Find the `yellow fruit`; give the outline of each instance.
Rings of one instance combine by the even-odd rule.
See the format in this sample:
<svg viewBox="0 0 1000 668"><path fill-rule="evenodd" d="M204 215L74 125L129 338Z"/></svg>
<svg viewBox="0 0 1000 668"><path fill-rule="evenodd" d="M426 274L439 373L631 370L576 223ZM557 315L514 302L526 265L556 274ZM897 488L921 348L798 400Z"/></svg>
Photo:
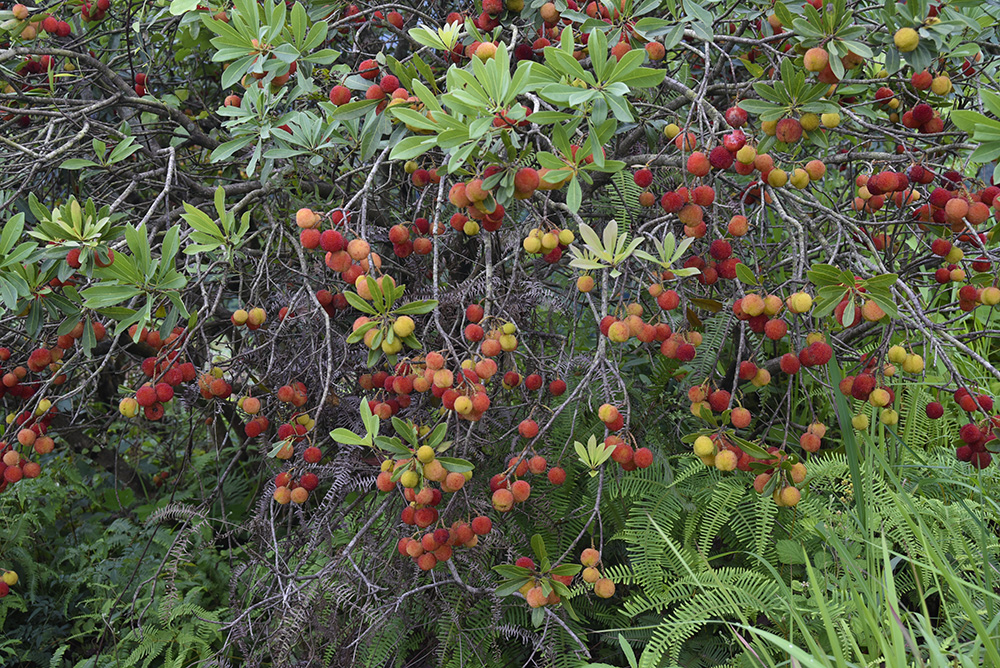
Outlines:
<svg viewBox="0 0 1000 668"><path fill-rule="evenodd" d="M745 145L737 151L736 156L737 161L745 165L753 163L757 154L755 148L748 145Z"/></svg>
<svg viewBox="0 0 1000 668"><path fill-rule="evenodd" d="M17 573L14 571L5 571L2 577L3 582L4 582L9 586L13 586L17 584L19 578Z"/></svg>
<svg viewBox="0 0 1000 668"><path fill-rule="evenodd" d="M789 310L795 313L799 314L808 312L811 308L813 301L811 296L808 293L800 292L792 295L788 298L787 303Z"/></svg>
<svg viewBox="0 0 1000 668"><path fill-rule="evenodd" d="M768 184L772 187L777 188L783 187L787 183L788 179L787 173L783 170L775 168L768 173L767 180Z"/></svg>
<svg viewBox="0 0 1000 668"><path fill-rule="evenodd" d="M945 75L941 75L932 79L931 89L934 94L941 96L947 95L952 89L952 84L950 78Z"/></svg>
<svg viewBox="0 0 1000 668"><path fill-rule="evenodd" d="M536 254L542 251L542 241L537 237L532 236L524 238L522 245L525 251L531 254Z"/></svg>
<svg viewBox="0 0 1000 668"><path fill-rule="evenodd" d="M820 124L820 117L812 113L806 113L801 115L799 120L803 130L810 132L817 129Z"/></svg>
<svg viewBox="0 0 1000 668"><path fill-rule="evenodd" d="M903 362L907 355L905 348L899 345L894 345L888 350L887 357L889 361L894 364L899 364Z"/></svg>
<svg viewBox="0 0 1000 668"><path fill-rule="evenodd" d="M794 507L799 503L801 496L801 492L795 487L789 486L780 491L780 495L781 505L785 507Z"/></svg>
<svg viewBox="0 0 1000 668"><path fill-rule="evenodd" d="M427 445L424 445L417 449L417 458L421 463L426 464L434 460L435 458L435 452L433 448Z"/></svg>
<svg viewBox="0 0 1000 668"><path fill-rule="evenodd" d="M826 342L826 336L821 332L810 332L806 338L806 344L810 345L817 342Z"/></svg>
<svg viewBox="0 0 1000 668"><path fill-rule="evenodd" d="M761 124L762 131L769 136L775 136L776 132L777 122L776 120L774 121L763 121Z"/></svg>
<svg viewBox="0 0 1000 668"><path fill-rule="evenodd" d="M916 374L921 373L924 369L924 360L920 355L912 354L905 357L902 363L902 368L904 372Z"/></svg>
<svg viewBox="0 0 1000 668"><path fill-rule="evenodd" d="M677 124L672 123L665 125L663 130L666 137L671 140L675 138L680 132L680 128Z"/></svg>
<svg viewBox="0 0 1000 668"><path fill-rule="evenodd" d="M886 409L880 412L880 421L887 426L893 426L897 424L899 420L899 413L891 409Z"/></svg>
<svg viewBox="0 0 1000 668"><path fill-rule="evenodd" d="M869 403L876 407L884 407L889 403L890 399L889 393L885 389L877 388L869 394Z"/></svg>
<svg viewBox="0 0 1000 668"><path fill-rule="evenodd" d="M771 377L770 372L766 369L760 368L751 380L751 384L757 387L763 387L769 384Z"/></svg>
<svg viewBox="0 0 1000 668"><path fill-rule="evenodd" d="M595 593L598 597L605 598L609 598L615 594L615 586L613 582L606 578L601 578L595 584Z"/></svg>
<svg viewBox="0 0 1000 668"><path fill-rule="evenodd" d="M823 126L829 128L835 128L841 123L841 117L839 113L833 112L829 113L825 113L820 116L820 119Z"/></svg>
<svg viewBox="0 0 1000 668"><path fill-rule="evenodd" d="M905 27L899 29L895 34L893 39L896 46L900 51L906 53L914 51L918 47L919 41L919 34L913 28Z"/></svg>
<svg viewBox="0 0 1000 668"><path fill-rule="evenodd" d="M699 436L694 443L694 453L700 457L707 457L713 455L715 451L715 446L713 441L707 436Z"/></svg>
<svg viewBox="0 0 1000 668"><path fill-rule="evenodd" d="M420 483L420 476L416 471L408 470L402 474L399 480L403 487L408 488L414 488Z"/></svg>
<svg viewBox="0 0 1000 668"><path fill-rule="evenodd" d="M796 168L793 172L790 181L791 185L796 188L801 190L806 188L810 181L808 173L803 168Z"/></svg>
<svg viewBox="0 0 1000 668"><path fill-rule="evenodd" d="M863 414L859 414L852 417L852 424L853 428L857 430L862 431L867 429L869 425L869 419L867 415Z"/></svg>
<svg viewBox="0 0 1000 668"><path fill-rule="evenodd" d="M595 283L593 277L587 275L577 278L577 288L580 292L587 293L593 290Z"/></svg>
<svg viewBox="0 0 1000 668"><path fill-rule="evenodd" d="M568 245L572 243L575 239L575 235L571 230L567 229L562 229L558 234L559 243L562 245Z"/></svg>
<svg viewBox="0 0 1000 668"><path fill-rule="evenodd" d="M403 315L397 318L397 319L393 325L393 330L396 335L402 338L406 338L412 334L415 328L415 324L411 317Z"/></svg>
<svg viewBox="0 0 1000 668"><path fill-rule="evenodd" d="M724 450L715 455L715 467L719 470L725 472L735 470L738 462L738 458L734 452L730 450Z"/></svg>

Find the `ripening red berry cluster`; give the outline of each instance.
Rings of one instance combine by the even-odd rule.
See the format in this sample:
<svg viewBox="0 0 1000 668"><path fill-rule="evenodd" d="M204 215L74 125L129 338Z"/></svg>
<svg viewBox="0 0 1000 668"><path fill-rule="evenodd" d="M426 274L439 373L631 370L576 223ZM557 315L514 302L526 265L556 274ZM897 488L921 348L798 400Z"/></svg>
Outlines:
<svg viewBox="0 0 1000 668"><path fill-rule="evenodd" d="M452 556L454 548L459 547L473 548L478 544L480 536L486 536L492 529L492 521L487 516L477 516L469 522L455 521L450 528L441 527L427 532L422 535L401 537L397 544L397 549L400 555L410 557L419 568L424 571L432 570L438 563L449 560Z"/></svg>

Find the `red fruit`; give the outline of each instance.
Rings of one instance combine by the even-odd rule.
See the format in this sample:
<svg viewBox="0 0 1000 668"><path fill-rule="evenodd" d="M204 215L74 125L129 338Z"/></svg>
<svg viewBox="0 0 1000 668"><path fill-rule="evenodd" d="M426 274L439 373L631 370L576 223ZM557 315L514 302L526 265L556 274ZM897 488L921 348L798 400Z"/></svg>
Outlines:
<svg viewBox="0 0 1000 668"><path fill-rule="evenodd" d="M470 322L477 323L481 321L484 316L484 310L482 306L478 304L470 304L466 309L466 317Z"/></svg>
<svg viewBox="0 0 1000 668"><path fill-rule="evenodd" d="M709 155L709 163L712 168L723 170L729 169L732 165L735 159L734 154L728 150L723 146L716 146L711 151ZM688 163L690 169L690 159ZM703 176L704 174L699 174Z"/></svg>
<svg viewBox="0 0 1000 668"><path fill-rule="evenodd" d="M157 400L161 402L169 402L174 397L174 391L172 386L164 381L155 385L155 392Z"/></svg>
<svg viewBox="0 0 1000 668"><path fill-rule="evenodd" d="M149 407L156 403L157 399L157 393L155 388L150 385L144 385L137 390L136 395L136 399L140 406L145 407Z"/></svg>
<svg viewBox="0 0 1000 668"><path fill-rule="evenodd" d="M874 376L867 374L859 374L854 379L850 392L852 397L861 401L866 401L871 393L875 388L876 384Z"/></svg>
<svg viewBox="0 0 1000 668"><path fill-rule="evenodd" d="M796 374L799 370L801 365L798 357L791 353L785 353L780 359L780 367L783 372L791 375Z"/></svg>
<svg viewBox="0 0 1000 668"><path fill-rule="evenodd" d="M547 475L549 482L554 485L562 485L566 479L566 472L561 468L557 467L553 467L548 471Z"/></svg>
<svg viewBox="0 0 1000 668"><path fill-rule="evenodd" d="M534 420L526 419L519 424L518 429L519 434L524 438L529 439L536 437L539 431L538 425Z"/></svg>
<svg viewBox="0 0 1000 668"><path fill-rule="evenodd" d="M984 451L973 453L969 461L975 468L983 469L991 463L992 459L991 453Z"/></svg>
<svg viewBox="0 0 1000 668"><path fill-rule="evenodd" d="M944 412L942 404L935 402L929 402L925 408L925 412L928 418L937 420L942 417Z"/></svg>
<svg viewBox="0 0 1000 668"><path fill-rule="evenodd" d="M727 123L730 127L737 128L741 127L747 123L748 115L746 111L739 107L734 106L727 109L724 114L724 117Z"/></svg>
<svg viewBox="0 0 1000 668"><path fill-rule="evenodd" d="M393 75L386 75L381 78L379 82L379 86L385 94L391 94L400 87L399 79Z"/></svg>
<svg viewBox="0 0 1000 668"><path fill-rule="evenodd" d="M707 156L700 151L692 152L688 158L686 164L687 171L692 175L701 177L705 176L709 173L712 166Z"/></svg>
<svg viewBox="0 0 1000 668"><path fill-rule="evenodd" d="M477 324L468 324L464 330L464 335L469 341L476 342L483 340L485 334L483 328Z"/></svg>
<svg viewBox="0 0 1000 668"><path fill-rule="evenodd" d="M634 183L641 188L646 189L652 184L653 178L652 172L648 169L644 168L636 171L633 176Z"/></svg>
<svg viewBox="0 0 1000 668"><path fill-rule="evenodd" d="M535 570L535 563L531 558L527 557L519 557L515 562L515 566L531 570Z"/></svg>
<svg viewBox="0 0 1000 668"><path fill-rule="evenodd" d="M982 431L974 424L971 423L963 425L960 429L959 436L961 440L967 444L971 445L979 441L982 437Z"/></svg>
<svg viewBox="0 0 1000 668"><path fill-rule="evenodd" d="M529 498L531 489L530 484L523 480L518 480L511 485L510 491L513 496L515 502L521 503Z"/></svg>
<svg viewBox="0 0 1000 668"><path fill-rule="evenodd" d="M643 447L636 450L633 455L633 460L638 468L643 469L649 467L653 461L653 453L647 448Z"/></svg>
<svg viewBox="0 0 1000 668"><path fill-rule="evenodd" d="M716 239L710 244L709 254L717 260L724 260L728 258L732 255L732 246L728 241L721 239Z"/></svg>
<svg viewBox="0 0 1000 668"><path fill-rule="evenodd" d="M534 391L540 389L542 385L543 381L541 376L537 374L531 374L525 378L525 386L527 390Z"/></svg>
<svg viewBox="0 0 1000 668"><path fill-rule="evenodd" d="M731 397L729 392L725 390L716 390L711 393L708 398L708 401L713 411L718 412L722 412L728 408Z"/></svg>
<svg viewBox="0 0 1000 668"><path fill-rule="evenodd" d="M776 137L779 142L792 143L799 141L802 136L802 127L798 119L786 118L779 121L776 126Z"/></svg>
<svg viewBox="0 0 1000 668"><path fill-rule="evenodd" d="M676 192L668 192L662 196L660 203L662 208L668 213L675 213L679 212L685 203L684 199Z"/></svg>
<svg viewBox="0 0 1000 668"><path fill-rule="evenodd" d="M156 421L162 418L165 413L165 409L161 403L156 403L152 405L144 408L144 416L149 420Z"/></svg>
<svg viewBox="0 0 1000 668"><path fill-rule="evenodd" d="M551 382L549 386L549 392L554 396L560 396L567 390L567 385L565 381L560 379Z"/></svg>
<svg viewBox="0 0 1000 668"><path fill-rule="evenodd" d="M492 530L492 522L489 517L483 516L478 516L471 521L471 530L477 535L486 535Z"/></svg>

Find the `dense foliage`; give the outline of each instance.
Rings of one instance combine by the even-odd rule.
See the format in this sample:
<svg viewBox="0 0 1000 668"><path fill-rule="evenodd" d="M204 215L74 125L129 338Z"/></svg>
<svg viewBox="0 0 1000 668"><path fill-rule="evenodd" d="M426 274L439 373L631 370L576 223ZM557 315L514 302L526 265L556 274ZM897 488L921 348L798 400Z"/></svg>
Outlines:
<svg viewBox="0 0 1000 668"><path fill-rule="evenodd" d="M732 0L478 0L474 3L101 1L10 6L0 11L0 225L0 401L7 419L0 449L0 664L18 666L707 666L1000 666L999 419L1000 187L999 6L974 0L739 2Z"/></svg>

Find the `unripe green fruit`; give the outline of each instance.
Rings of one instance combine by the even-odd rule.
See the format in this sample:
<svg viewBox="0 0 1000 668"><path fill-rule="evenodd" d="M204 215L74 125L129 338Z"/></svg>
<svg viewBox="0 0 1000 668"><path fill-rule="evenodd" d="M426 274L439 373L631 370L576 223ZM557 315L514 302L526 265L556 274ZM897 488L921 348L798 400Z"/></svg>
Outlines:
<svg viewBox="0 0 1000 668"><path fill-rule="evenodd" d="M876 407L884 407L889 403L890 399L889 393L885 389L877 388L869 394L869 403Z"/></svg>
<svg viewBox="0 0 1000 668"><path fill-rule="evenodd" d="M884 409L880 414L880 421L887 426L893 426L899 423L899 414L895 410L889 409Z"/></svg>
<svg viewBox="0 0 1000 668"><path fill-rule="evenodd" d="M420 476L416 471L409 470L402 474L399 480L403 487L408 488L414 488L420 483Z"/></svg>
<svg viewBox="0 0 1000 668"><path fill-rule="evenodd" d="M869 419L867 415L863 414L859 414L852 417L852 425L855 430L861 431L866 430L869 426Z"/></svg>
<svg viewBox="0 0 1000 668"><path fill-rule="evenodd" d="M427 445L424 445L417 449L417 459L423 464L427 464L435 459L435 452L433 448Z"/></svg>
<svg viewBox="0 0 1000 668"><path fill-rule="evenodd" d="M917 374L922 372L924 368L924 359L919 355L911 354L906 356L902 363L902 368L904 372Z"/></svg>

